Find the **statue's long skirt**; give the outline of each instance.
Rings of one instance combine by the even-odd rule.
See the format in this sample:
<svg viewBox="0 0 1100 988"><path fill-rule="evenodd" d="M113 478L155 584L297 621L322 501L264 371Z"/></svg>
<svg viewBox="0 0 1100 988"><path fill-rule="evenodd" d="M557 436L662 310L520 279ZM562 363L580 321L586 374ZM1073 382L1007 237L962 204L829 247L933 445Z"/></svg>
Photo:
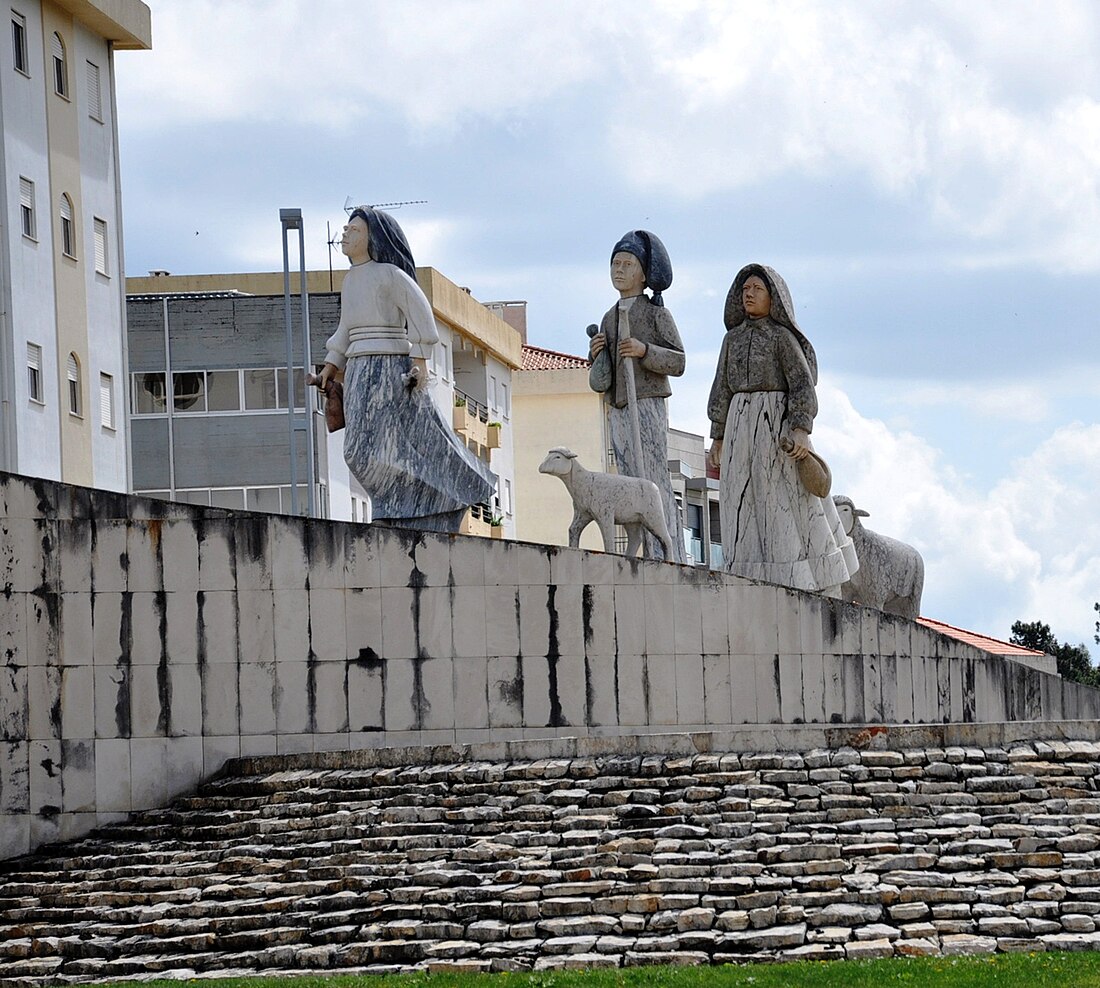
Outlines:
<svg viewBox="0 0 1100 988"><path fill-rule="evenodd" d="M729 409L722 452L720 488L720 509L725 570L741 576L795 588L835 595L857 564L831 498L819 498L806 491L798 475L796 463L779 446L787 431L786 414L787 395L783 392L735 393Z"/></svg>
<svg viewBox="0 0 1100 988"><path fill-rule="evenodd" d="M344 453L349 468L371 498L372 520L432 530L455 530L463 512L470 505L490 501L497 480L486 464L469 451L432 401L426 389L408 389L401 378L412 366L411 357L398 355L371 355L350 358L345 369L344 396L346 423Z"/></svg>

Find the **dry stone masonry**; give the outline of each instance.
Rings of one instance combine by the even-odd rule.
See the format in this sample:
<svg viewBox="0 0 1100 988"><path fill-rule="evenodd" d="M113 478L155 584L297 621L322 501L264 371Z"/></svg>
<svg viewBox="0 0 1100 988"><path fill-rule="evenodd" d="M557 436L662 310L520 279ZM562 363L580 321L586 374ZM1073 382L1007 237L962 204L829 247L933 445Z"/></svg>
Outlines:
<svg viewBox="0 0 1100 988"><path fill-rule="evenodd" d="M0 983L11 986L172 974L176 977L328 970L373 972L451 968L486 971L900 956L984 954L998 951L1095 949L1100 942L1100 743L1090 741L1010 743L1002 746L929 745L899 750L815 749L803 753L643 754L625 738L618 753L585 756L580 743L541 746L573 756L490 762L477 749L383 751L243 760L195 795L70 845L0 864Z"/></svg>

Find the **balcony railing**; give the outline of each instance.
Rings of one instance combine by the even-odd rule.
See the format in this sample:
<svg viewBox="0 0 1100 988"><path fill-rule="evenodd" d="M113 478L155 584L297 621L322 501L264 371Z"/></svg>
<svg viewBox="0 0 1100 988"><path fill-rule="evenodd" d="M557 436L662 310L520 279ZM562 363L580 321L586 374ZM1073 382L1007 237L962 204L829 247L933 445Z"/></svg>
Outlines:
<svg viewBox="0 0 1100 988"><path fill-rule="evenodd" d="M460 390L455 388L454 393L456 404L461 399L471 414L475 415L483 423L489 423L489 411L488 407Z"/></svg>

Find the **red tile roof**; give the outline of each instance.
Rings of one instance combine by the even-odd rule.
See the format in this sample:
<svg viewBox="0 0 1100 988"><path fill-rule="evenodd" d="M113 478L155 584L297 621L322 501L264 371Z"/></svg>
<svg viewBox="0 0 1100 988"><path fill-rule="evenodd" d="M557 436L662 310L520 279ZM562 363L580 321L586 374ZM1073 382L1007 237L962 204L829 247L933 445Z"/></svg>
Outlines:
<svg viewBox="0 0 1100 988"><path fill-rule="evenodd" d="M588 368L590 364L587 358L576 356L525 344L522 353L522 370L550 370Z"/></svg>
<svg viewBox="0 0 1100 988"><path fill-rule="evenodd" d="M1046 653L955 627L948 624L924 617L918 617L917 622L933 630L993 654L1010 656L1015 655L1024 655L1041 656Z"/></svg>

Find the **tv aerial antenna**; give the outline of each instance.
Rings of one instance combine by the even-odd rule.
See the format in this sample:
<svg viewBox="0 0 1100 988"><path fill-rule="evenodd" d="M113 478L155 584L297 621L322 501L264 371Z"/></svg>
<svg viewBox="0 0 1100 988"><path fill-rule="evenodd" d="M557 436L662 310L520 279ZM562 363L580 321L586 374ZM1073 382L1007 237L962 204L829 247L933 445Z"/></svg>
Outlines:
<svg viewBox="0 0 1100 988"><path fill-rule="evenodd" d="M344 210L349 216L356 208L387 209L397 209L407 205L427 204L427 200L416 200L367 204L358 203L351 195L345 199ZM331 224L326 220L326 231L328 252L330 291L334 291L333 282L332 250L340 242L331 229Z"/></svg>

